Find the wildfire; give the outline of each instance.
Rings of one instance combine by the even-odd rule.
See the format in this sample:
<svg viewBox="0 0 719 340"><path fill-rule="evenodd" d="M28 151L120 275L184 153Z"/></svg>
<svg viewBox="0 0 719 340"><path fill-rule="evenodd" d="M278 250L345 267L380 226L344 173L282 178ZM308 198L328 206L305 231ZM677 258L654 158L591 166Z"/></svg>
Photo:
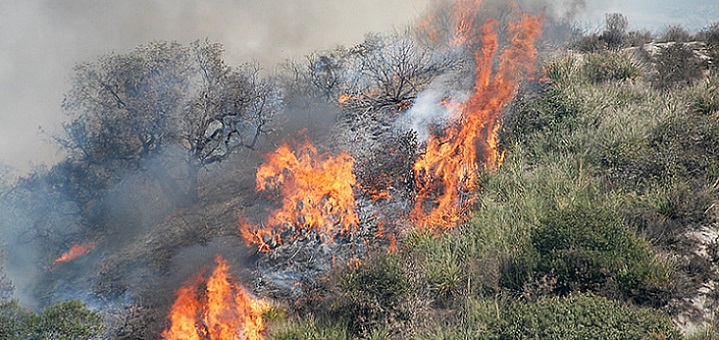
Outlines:
<svg viewBox="0 0 719 340"><path fill-rule="evenodd" d="M508 23L508 46L499 52L498 35L494 29L500 22L490 19L481 26L482 49L476 52L475 84L470 98L457 108L459 118L440 133L434 133L427 142L426 151L414 165L415 179L418 190L416 202L411 215L418 228L434 230L451 228L466 218L467 206L472 203L471 191L476 187L480 160L485 169L493 169L499 166L503 158L503 152L499 151L497 135L499 128L498 120L502 110L509 102L521 79L536 71L536 49L533 43L541 33L542 16L521 14L517 22ZM466 42L471 29L471 20L480 2L467 0L460 3L456 9L454 17L458 25L453 43ZM498 56L499 61L494 71L495 60ZM451 104L447 109L454 110Z"/></svg>
<svg viewBox="0 0 719 340"><path fill-rule="evenodd" d="M339 96L338 101L340 104L343 104L348 101L351 100L355 100L360 98L353 96L351 96L346 93L343 94Z"/></svg>
<svg viewBox="0 0 719 340"><path fill-rule="evenodd" d="M345 151L335 157L327 153L320 154L307 137L297 147L295 153L287 142L273 152L267 155L265 163L258 169L256 177L256 191L277 192L281 198L281 207L275 209L261 225L253 224L244 219L240 221L240 230L248 246L255 244L262 253L268 251L275 245L309 236L314 231L322 242L331 243L336 235L353 231L359 220L356 210L353 189L356 179L353 173L354 159Z"/></svg>
<svg viewBox="0 0 719 340"><path fill-rule="evenodd" d="M53 261L53 266L59 263L72 261L79 257L87 254L91 252L96 246L96 244L92 242L88 242L72 246L69 250Z"/></svg>
<svg viewBox="0 0 719 340"><path fill-rule="evenodd" d="M236 280L228 275L230 267L221 257L217 255L216 260L217 265L208 279L203 282L203 276L199 274L176 291L177 298L172 307L168 316L172 326L161 333L163 338L169 340L226 340L241 339L254 340L263 339L261 333L265 328L262 314L270 307L267 301L251 297Z"/></svg>

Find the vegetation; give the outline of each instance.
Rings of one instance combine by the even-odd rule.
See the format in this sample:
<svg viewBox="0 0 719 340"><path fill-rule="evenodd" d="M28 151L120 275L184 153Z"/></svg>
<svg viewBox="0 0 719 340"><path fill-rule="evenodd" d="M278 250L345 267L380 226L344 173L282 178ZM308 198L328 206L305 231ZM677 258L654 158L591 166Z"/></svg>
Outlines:
<svg viewBox="0 0 719 340"><path fill-rule="evenodd" d="M49 307L39 314L34 314L20 307L16 301L5 301L0 304L0 338L5 339L55 339L62 340L85 339L105 339L105 331L102 318L98 313L88 310L82 302L76 301L61 302Z"/></svg>
<svg viewBox="0 0 719 340"><path fill-rule="evenodd" d="M565 54L545 62L546 79L524 83L502 118L501 142L507 156L499 170L483 172L469 222L440 235L416 231L404 236L397 251L372 248L358 265L338 266L317 282L316 296L292 296L286 310L273 310L268 337L275 339L410 339L509 339L542 338L678 339L683 336L672 323L703 284L719 281L715 268L719 260L717 240L702 244L686 235L716 223L719 180L719 74L714 63L702 61L688 42L700 38L710 60L719 54L719 23L693 35L680 27L669 27L658 39L668 41L653 54L641 47L647 35L628 31L628 21L622 14L609 14L603 32L584 36ZM221 46L204 41L188 45L155 41L127 54L102 56L97 62L79 65L63 106L71 119L58 142L68 150L68 158L54 167L29 174L1 192L10 209L3 212L52 249L107 230L113 223L113 202L128 174L139 174L174 201L164 212L197 203L198 170L227 159L233 151L258 147L262 136L270 131L280 107L307 99L334 106L343 93L354 99L340 108L349 119L364 119L366 115L396 114L416 99L420 92L449 70L469 70L461 54L435 54L434 46L413 40L410 31L386 36L370 34L361 45L308 55L304 60L287 62L280 76L263 78L254 64L230 69L221 59ZM106 336L101 316L75 301L58 303L35 315L12 301L0 304L0 338L89 339ZM411 196L410 158L416 156L416 135L401 138L404 150L382 163L401 166L401 179L390 183L407 185L406 196ZM175 164L154 161L180 149L183 176L177 177ZM717 330L710 325L698 338L716 338Z"/></svg>

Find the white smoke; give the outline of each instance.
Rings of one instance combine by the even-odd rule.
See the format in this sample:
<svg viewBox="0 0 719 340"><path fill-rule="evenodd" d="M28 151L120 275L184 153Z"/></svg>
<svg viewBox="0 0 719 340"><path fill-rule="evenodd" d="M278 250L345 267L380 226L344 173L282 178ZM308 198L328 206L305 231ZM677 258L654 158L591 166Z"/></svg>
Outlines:
<svg viewBox="0 0 719 340"><path fill-rule="evenodd" d="M431 83L428 88L421 92L417 97L412 107L396 120L395 125L396 129L403 132L414 130L417 134L418 142L423 143L430 137L430 128L433 126L443 126L459 114L451 108L457 103L462 103L467 99L469 94L465 91L460 91L452 89L453 79L444 76L440 76Z"/></svg>

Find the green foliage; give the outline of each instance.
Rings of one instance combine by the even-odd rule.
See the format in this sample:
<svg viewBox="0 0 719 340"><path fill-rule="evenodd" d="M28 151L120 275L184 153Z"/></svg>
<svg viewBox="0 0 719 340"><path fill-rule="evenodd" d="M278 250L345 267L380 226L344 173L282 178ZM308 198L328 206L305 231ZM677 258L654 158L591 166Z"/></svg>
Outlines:
<svg viewBox="0 0 719 340"><path fill-rule="evenodd" d="M593 291L610 296L622 296L644 302L653 302L658 305L664 304L662 293L666 294L669 283L669 271L667 267L655 260L648 244L626 230L617 214L600 206L578 206L565 208L549 214L534 231L531 238L540 258L534 275L539 278L548 277L556 280L553 291L561 295L576 291Z"/></svg>
<svg viewBox="0 0 719 340"><path fill-rule="evenodd" d="M422 337L432 339L608 339L681 339L681 335L672 325L670 318L662 312L647 308L638 308L591 294L574 294L567 297L547 297L528 303L500 297L489 299L469 299L459 310L458 315L445 324L429 330Z"/></svg>
<svg viewBox="0 0 719 340"><path fill-rule="evenodd" d="M0 304L0 338L5 339L51 339L64 340L87 339L100 339L105 337L105 331L102 317L96 312L88 310L82 302L76 301L61 302L49 307L40 314L33 314L20 307L16 301L10 301Z"/></svg>
<svg viewBox="0 0 719 340"><path fill-rule="evenodd" d="M272 330L268 336L269 339L278 340L346 340L353 338L348 333L345 325L333 325L320 323L313 318L305 318L303 319L294 321Z"/></svg>
<svg viewBox="0 0 719 340"><path fill-rule="evenodd" d="M619 81L632 80L638 77L639 73L639 68L636 62L629 56L621 52L601 52L588 54L584 56L585 60L581 67L581 74L586 81L593 83L599 83L613 81Z"/></svg>
<svg viewBox="0 0 719 340"><path fill-rule="evenodd" d="M21 339L22 330L30 317L30 313L23 309L15 300L11 301L5 301L0 304L0 338L5 339Z"/></svg>
<svg viewBox="0 0 719 340"><path fill-rule="evenodd" d="M409 321L411 311L406 302L410 295L410 281L403 271L402 262L398 256L383 253L373 255L361 264L342 275L338 284L338 299L331 308L338 315L347 322L349 330L356 335L367 335L375 330L383 328L400 328L401 324Z"/></svg>
<svg viewBox="0 0 719 340"><path fill-rule="evenodd" d="M508 318L507 325L499 339L588 339L592 338L611 339L678 339L682 336L672 325L671 320L660 312L649 309L638 309L591 294L579 294L564 298L545 298L534 303L518 305Z"/></svg>
<svg viewBox="0 0 719 340"><path fill-rule="evenodd" d="M691 92L690 103L691 109L696 113L707 115L719 112L719 75L716 70L712 70L707 78L707 80L703 86L699 86Z"/></svg>

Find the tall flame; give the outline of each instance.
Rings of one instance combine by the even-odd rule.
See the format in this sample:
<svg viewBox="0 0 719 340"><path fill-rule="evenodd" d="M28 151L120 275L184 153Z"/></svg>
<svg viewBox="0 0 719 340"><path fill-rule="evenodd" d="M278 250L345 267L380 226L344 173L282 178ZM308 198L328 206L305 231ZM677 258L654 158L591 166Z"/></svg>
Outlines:
<svg viewBox="0 0 719 340"><path fill-rule="evenodd" d="M466 218L467 206L473 202L470 192L476 188L480 160L485 169L493 169L501 164L503 153L498 150L497 133L499 129L498 121L502 110L509 102L521 79L536 71L536 50L533 43L541 33L542 16L521 14L517 22L508 23L508 46L499 53L499 62L494 72L493 68L499 49L498 36L494 28L500 22L492 19L485 22L481 27L482 49L475 53L476 64L474 89L471 96L459 109L458 119L440 133L434 133L427 142L426 151L415 163L414 168L418 193L411 217L419 228L434 230L443 230L453 227ZM456 29L455 41L462 42L469 30L463 26ZM462 13L470 9L469 0L462 2L457 9ZM457 22L463 25L470 19L462 19ZM473 1L477 6L480 1ZM464 37L457 41L457 36Z"/></svg>
<svg viewBox="0 0 719 340"><path fill-rule="evenodd" d="M274 210L263 224L256 225L242 219L240 230L248 246L255 244L259 251L269 251L271 244L281 245L286 237L290 241L307 236L315 231L323 242L331 243L336 235L351 232L358 225L359 219L356 211L353 189L356 179L353 173L354 159L345 151L335 157L327 153L320 154L307 137L298 145L295 153L287 142L266 156L266 162L258 169L256 177L256 191L276 191L281 197L281 207Z"/></svg>
<svg viewBox="0 0 719 340"><path fill-rule="evenodd" d="M86 242L81 244L72 246L69 250L53 261L53 266L59 263L72 261L79 257L87 254L91 252L96 246L96 244L92 242Z"/></svg>
<svg viewBox="0 0 719 340"><path fill-rule="evenodd" d="M230 267L221 257L217 255L216 260L217 266L205 283L201 274L189 281L175 292L177 297L167 317L172 325L161 334L162 338L169 340L228 340L241 339L254 340L263 339L261 333L265 328L262 314L268 309L269 305L266 301L253 298L241 287L237 281L228 275Z"/></svg>

